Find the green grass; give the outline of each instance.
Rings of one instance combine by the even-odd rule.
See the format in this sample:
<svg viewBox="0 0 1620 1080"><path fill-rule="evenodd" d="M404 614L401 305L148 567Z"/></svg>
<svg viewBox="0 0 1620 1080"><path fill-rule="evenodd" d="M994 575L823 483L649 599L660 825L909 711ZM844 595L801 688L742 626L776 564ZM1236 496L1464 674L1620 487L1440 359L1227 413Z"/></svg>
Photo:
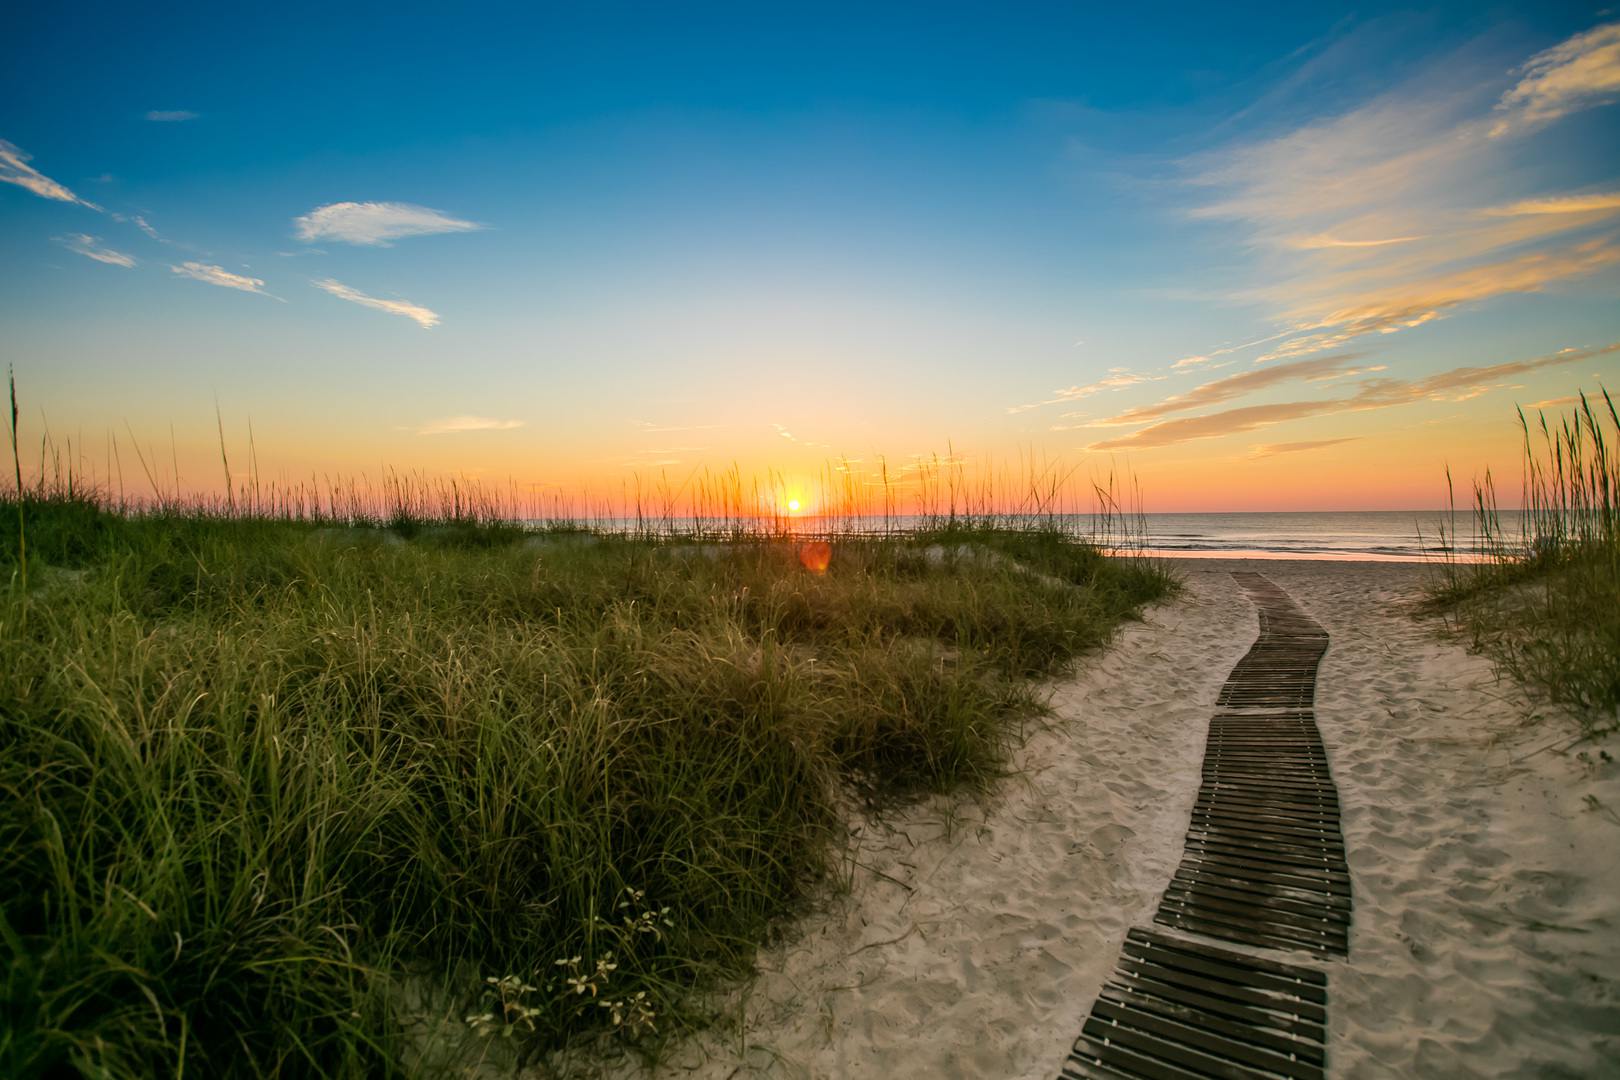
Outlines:
<svg viewBox="0 0 1620 1080"><path fill-rule="evenodd" d="M1504 526L1491 475L1475 485L1473 511L1481 539L1473 563L1449 559L1430 593L1431 606L1449 616L1506 672L1577 712L1585 737L1607 734L1620 726L1620 463L1611 454L1620 432L1620 417L1606 391L1602 409L1582 396L1578 408L1555 426L1543 414L1534 426L1519 412L1524 438L1524 525L1517 533Z"/></svg>
<svg viewBox="0 0 1620 1080"><path fill-rule="evenodd" d="M0 500L0 520L22 520L27 563L4 544L0 682L0 1075L376 1076L427 1069L407 1034L408 1000L422 988L532 1053L607 1034L649 1049L683 1021L690 990L744 974L772 926L822 880L841 843L838 808L850 791L878 800L985 786L1001 772L1015 723L1041 709L1035 679L1054 674L1173 584L1156 566L1103 556L1050 530L951 526L908 537L836 538L830 570L813 575L780 537L708 545L567 531L537 534L487 515L402 513L383 528L168 508L143 515L112 512L92 494L43 489Z"/></svg>

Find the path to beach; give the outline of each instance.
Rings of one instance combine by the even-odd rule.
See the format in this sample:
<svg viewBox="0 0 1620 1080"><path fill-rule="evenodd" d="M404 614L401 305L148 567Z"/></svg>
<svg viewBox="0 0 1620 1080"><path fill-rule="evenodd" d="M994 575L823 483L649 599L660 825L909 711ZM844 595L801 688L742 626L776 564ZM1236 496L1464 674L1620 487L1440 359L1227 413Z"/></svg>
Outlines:
<svg viewBox="0 0 1620 1080"><path fill-rule="evenodd" d="M1332 993L1326 1028L1326 1060L1332 1077L1595 1076L1620 1069L1620 769L1559 752L1571 729L1556 720L1526 726L1527 704L1513 686L1495 681L1488 664L1410 616L1425 570L1402 564L1204 561L1182 563L1187 593L1125 629L1109 651L1083 660L1077 677L1054 687L1055 724L1034 732L1014 757L1015 772L984 805L936 798L859 830L851 890L761 956L761 975L749 986L740 1025L703 1034L678 1049L660 1074L708 1077L1056 1077L1134 928L1150 928L1181 861L1201 782L1206 739L1225 678L1256 638L1256 612L1231 570L1262 572L1329 633L1332 644L1320 664L1315 717L1337 787L1355 905L1346 958L1276 953L1326 972Z"/></svg>
<svg viewBox="0 0 1620 1080"><path fill-rule="evenodd" d="M1158 1080L1186 1077L1283 1077L1289 1080L1321 1080L1325 1075L1324 1023L1327 1013L1327 972L1291 960L1292 953L1345 956L1353 898L1340 827L1340 803L1313 713L1317 670L1329 641L1326 631L1262 573L1235 570L1234 575L1258 610L1260 634L1227 678L1208 726L1201 785L1189 822L1182 860L1159 905L1154 921L1179 932L1173 935L1141 928L1130 930L1115 970L1101 990L1063 1068L1062 1077L1078 1080Z"/></svg>

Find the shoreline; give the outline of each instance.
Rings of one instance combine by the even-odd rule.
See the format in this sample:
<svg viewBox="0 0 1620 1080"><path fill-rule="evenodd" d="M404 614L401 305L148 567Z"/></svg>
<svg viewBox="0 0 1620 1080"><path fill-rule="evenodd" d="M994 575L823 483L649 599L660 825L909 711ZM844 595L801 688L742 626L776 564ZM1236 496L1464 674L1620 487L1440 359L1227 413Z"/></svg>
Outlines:
<svg viewBox="0 0 1620 1080"><path fill-rule="evenodd" d="M1182 559L1194 561L1224 560L1238 562L1327 562L1397 564L1420 566L1444 565L1445 559L1433 556L1363 552L1348 553L1330 552L1287 552L1258 549L1219 550L1213 549L1175 549L1147 548L1135 553L1147 558ZM1459 555L1454 560L1458 562L1470 562L1481 561L1472 556Z"/></svg>

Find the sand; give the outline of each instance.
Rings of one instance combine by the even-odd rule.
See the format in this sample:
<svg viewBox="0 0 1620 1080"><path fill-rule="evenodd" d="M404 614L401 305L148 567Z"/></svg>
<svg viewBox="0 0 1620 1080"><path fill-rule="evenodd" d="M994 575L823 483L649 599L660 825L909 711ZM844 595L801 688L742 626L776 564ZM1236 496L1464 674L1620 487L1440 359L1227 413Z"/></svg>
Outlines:
<svg viewBox="0 0 1620 1080"><path fill-rule="evenodd" d="M938 798L856 827L848 894L832 896L760 957L760 975L737 994L738 1022L686 1039L658 1074L703 1077L1053 1077L1131 927L1146 925L1175 866L1196 790L1205 730L1220 685L1256 636L1255 613L1227 571L1249 567L1267 574L1329 631L1332 643L1319 671L1318 720L1338 783L1356 903L1349 960L1319 961L1330 974L1330 1070L1335 1077L1620 1076L1620 767L1563 752L1574 731L1564 716L1527 723L1531 702L1412 609L1425 570L1412 564L1203 560L1178 563L1189 587L1178 601L1154 609L1052 690L1056 720L1031 734L1014 756L1015 773L983 801Z"/></svg>

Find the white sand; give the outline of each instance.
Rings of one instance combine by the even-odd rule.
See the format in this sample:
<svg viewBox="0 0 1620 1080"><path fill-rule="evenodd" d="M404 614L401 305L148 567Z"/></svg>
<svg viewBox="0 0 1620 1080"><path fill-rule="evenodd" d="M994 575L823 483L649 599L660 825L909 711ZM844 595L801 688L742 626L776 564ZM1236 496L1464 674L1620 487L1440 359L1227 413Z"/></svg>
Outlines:
<svg viewBox="0 0 1620 1080"><path fill-rule="evenodd" d="M1572 741L1573 722L1557 717L1526 725L1532 708L1515 685L1495 680L1488 662L1437 636L1434 624L1413 620L1409 606L1425 571L1416 567L1292 563L1260 568L1326 627L1331 641L1319 673L1317 717L1340 791L1347 853L1356 895L1349 961L1330 965L1331 1068L1335 1077L1620 1076L1620 769L1613 763L1589 765L1561 749Z"/></svg>
<svg viewBox="0 0 1620 1080"><path fill-rule="evenodd" d="M1330 974L1331 1072L1336 1076L1620 1076L1620 770L1537 749L1569 740L1567 721L1523 724L1529 707L1516 690L1409 612L1424 570L1408 564L1205 561L1179 563L1189 587L1177 603L1154 610L1053 693L1058 723L1033 735L1014 757L1018 772L984 805L940 798L861 829L849 896L835 898L761 958L761 975L743 992L741 1023L688 1040L660 1071L662 1075L820 1077L1053 1077L1131 926L1146 926L1180 855L1209 716L1221 683L1256 635L1255 613L1227 571L1258 568L1284 589L1331 633L1318 687L1318 719L1339 787L1356 901L1350 960L1323 963Z"/></svg>

